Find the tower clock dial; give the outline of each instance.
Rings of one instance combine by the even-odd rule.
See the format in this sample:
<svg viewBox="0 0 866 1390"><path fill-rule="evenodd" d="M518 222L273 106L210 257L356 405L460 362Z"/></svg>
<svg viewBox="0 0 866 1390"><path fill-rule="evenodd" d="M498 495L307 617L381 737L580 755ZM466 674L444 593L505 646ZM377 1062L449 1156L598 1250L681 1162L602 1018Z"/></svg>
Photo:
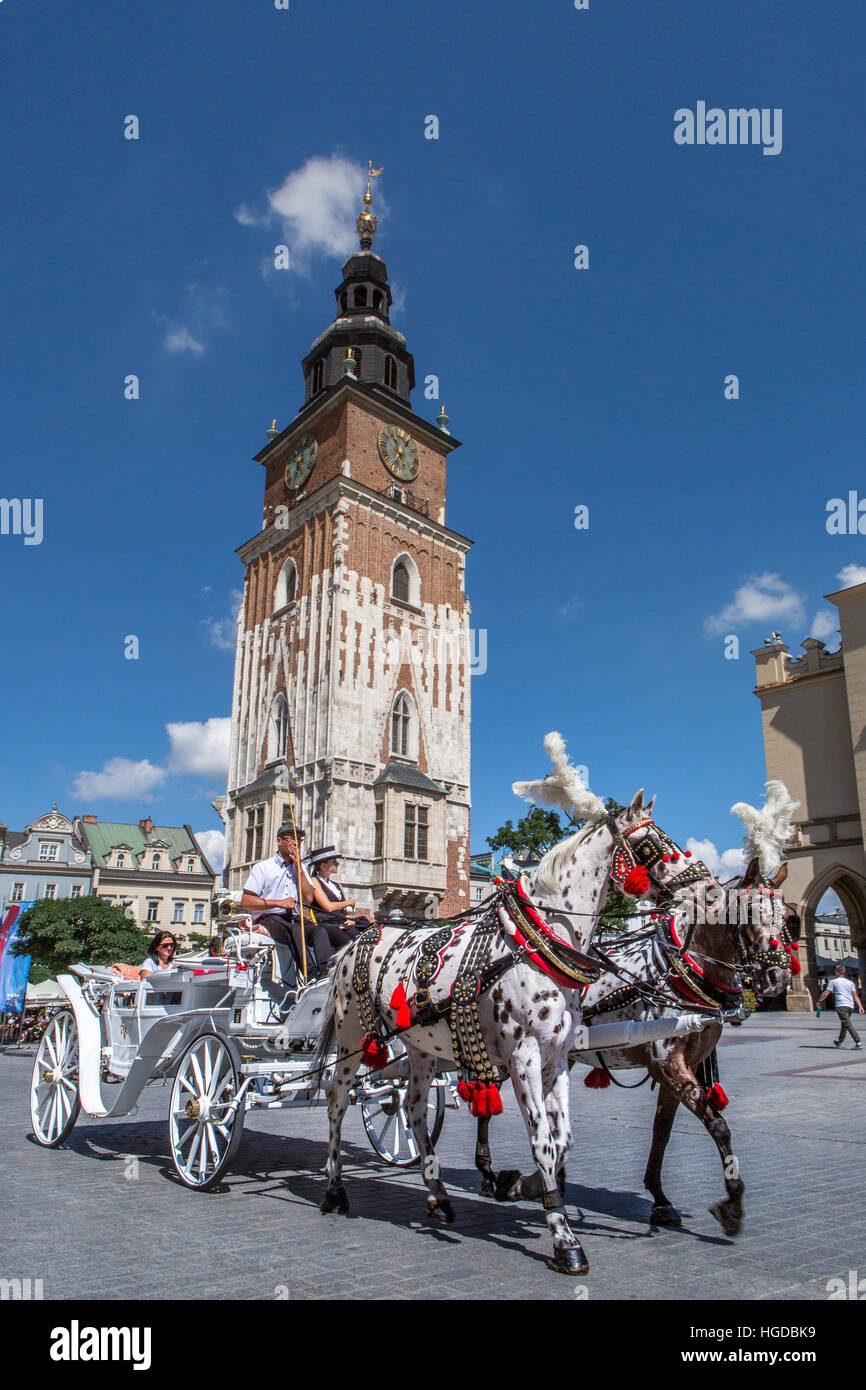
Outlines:
<svg viewBox="0 0 866 1390"><path fill-rule="evenodd" d="M392 475L403 481L411 481L416 477L419 469L419 458L417 445L408 432L399 427L387 426L381 430L378 440L378 449L381 459Z"/></svg>
<svg viewBox="0 0 866 1390"><path fill-rule="evenodd" d="M287 486L294 491L300 488L308 479L313 469L318 451L318 442L312 433L307 433L295 443L289 456L285 471L285 478Z"/></svg>

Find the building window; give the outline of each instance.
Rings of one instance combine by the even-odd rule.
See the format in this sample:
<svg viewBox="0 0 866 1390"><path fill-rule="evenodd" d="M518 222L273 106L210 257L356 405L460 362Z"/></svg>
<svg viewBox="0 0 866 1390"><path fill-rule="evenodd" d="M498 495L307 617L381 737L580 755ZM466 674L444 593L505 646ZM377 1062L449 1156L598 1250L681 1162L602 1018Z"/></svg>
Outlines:
<svg viewBox="0 0 866 1390"><path fill-rule="evenodd" d="M284 695L280 693L275 698L271 706L269 723L267 731L266 754L267 763L286 758L288 735L288 706Z"/></svg>
<svg viewBox="0 0 866 1390"><path fill-rule="evenodd" d="M385 385L390 388L396 391L398 388L398 380L397 365L395 359L390 355L385 358Z"/></svg>
<svg viewBox="0 0 866 1390"><path fill-rule="evenodd" d="M340 297L340 302L341 312L345 314L347 310L348 306L348 297L346 292L343 292Z"/></svg>
<svg viewBox="0 0 866 1390"><path fill-rule="evenodd" d="M157 853L152 856L151 869L153 871L158 870L160 866L160 857Z"/></svg>
<svg viewBox="0 0 866 1390"><path fill-rule="evenodd" d="M45 899L50 900L56 900L57 884L55 883L47 883L45 886L44 895Z"/></svg>
<svg viewBox="0 0 866 1390"><path fill-rule="evenodd" d="M362 372L363 354L361 350L357 348L352 349L355 363L355 375L359 381L362 377Z"/></svg>
<svg viewBox="0 0 866 1390"><path fill-rule="evenodd" d="M367 290L365 286L357 286L354 291L354 307L366 307L368 302L367 295Z"/></svg>
<svg viewBox="0 0 866 1390"><path fill-rule="evenodd" d="M70 896L72 898L79 898L82 893L82 889L81 885L77 884L73 884L71 889Z"/></svg>
<svg viewBox="0 0 866 1390"><path fill-rule="evenodd" d="M384 300L382 292L377 290L373 295L373 308L375 313L380 314L383 312L383 306Z"/></svg>
<svg viewBox="0 0 866 1390"><path fill-rule="evenodd" d="M375 812L375 831L374 858L381 858L383 854L384 836L384 803L380 801L376 803Z"/></svg>
<svg viewBox="0 0 866 1390"><path fill-rule="evenodd" d="M313 374L313 385L312 387L313 393L317 393L323 388L324 382L324 359L320 358L314 365Z"/></svg>
<svg viewBox="0 0 866 1390"><path fill-rule="evenodd" d="M195 862L193 858L187 858L187 872L194 872L195 868Z"/></svg>
<svg viewBox="0 0 866 1390"><path fill-rule="evenodd" d="M391 744L391 752L403 756L409 756L411 715L409 700L405 694L400 694L396 700L392 713Z"/></svg>
<svg viewBox="0 0 866 1390"><path fill-rule="evenodd" d="M147 908L146 921L149 923L156 923L158 920L158 910L159 904L158 900L147 900Z"/></svg>
<svg viewBox="0 0 866 1390"><path fill-rule="evenodd" d="M483 887L475 887L474 892L474 899L476 903L482 901L483 895Z"/></svg>
<svg viewBox="0 0 866 1390"><path fill-rule="evenodd" d="M193 924L200 924L204 922L205 903L202 901L195 901L193 907Z"/></svg>
<svg viewBox="0 0 866 1390"><path fill-rule="evenodd" d="M14 882L10 902L19 902L23 901L25 886L26 886L24 882Z"/></svg>
<svg viewBox="0 0 866 1390"><path fill-rule="evenodd" d="M172 924L182 924L184 919L184 903L181 901L173 901Z"/></svg>
<svg viewBox="0 0 866 1390"><path fill-rule="evenodd" d="M264 817L265 811L264 804L247 811L246 842L246 857L245 862L250 863L256 862L261 859L263 848Z"/></svg>
<svg viewBox="0 0 866 1390"><path fill-rule="evenodd" d="M404 858L422 861L426 861L428 854L428 808L410 803L405 803L404 818Z"/></svg>
<svg viewBox="0 0 866 1390"><path fill-rule="evenodd" d="M409 602L410 584L410 578L408 568L403 561L399 561L394 567L392 583L392 596L402 602Z"/></svg>
<svg viewBox="0 0 866 1390"><path fill-rule="evenodd" d="M41 842L39 849L39 861L57 861L58 845L54 843Z"/></svg>
<svg viewBox="0 0 866 1390"><path fill-rule="evenodd" d="M297 569L294 561L289 558L283 566L278 576L274 596L274 610L277 611L294 601L297 593Z"/></svg>
<svg viewBox="0 0 866 1390"><path fill-rule="evenodd" d="M121 868L125 866L125 857L123 853L118 852L116 858L116 867Z"/></svg>

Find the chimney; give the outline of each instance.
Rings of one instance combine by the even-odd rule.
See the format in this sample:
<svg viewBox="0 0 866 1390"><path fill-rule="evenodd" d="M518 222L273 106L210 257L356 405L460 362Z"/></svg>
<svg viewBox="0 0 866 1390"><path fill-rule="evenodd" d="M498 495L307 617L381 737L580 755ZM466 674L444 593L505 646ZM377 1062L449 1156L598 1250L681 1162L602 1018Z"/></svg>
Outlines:
<svg viewBox="0 0 866 1390"><path fill-rule="evenodd" d="M81 822L87 824L96 824L98 821L97 815L85 814L80 817Z"/></svg>
<svg viewBox="0 0 866 1390"><path fill-rule="evenodd" d="M139 821L139 826L145 834L149 834L152 830L153 824L151 817L147 815L147 817Z"/></svg>

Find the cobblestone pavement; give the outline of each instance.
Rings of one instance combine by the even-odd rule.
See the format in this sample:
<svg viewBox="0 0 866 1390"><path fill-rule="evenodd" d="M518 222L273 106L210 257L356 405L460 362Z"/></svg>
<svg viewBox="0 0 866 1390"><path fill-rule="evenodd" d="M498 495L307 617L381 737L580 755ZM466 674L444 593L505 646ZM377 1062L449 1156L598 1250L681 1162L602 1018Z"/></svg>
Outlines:
<svg viewBox="0 0 866 1390"><path fill-rule="evenodd" d="M394 1170L375 1159L355 1108L347 1115L345 1179L352 1207L349 1217L320 1215L327 1128L324 1109L261 1111L250 1114L235 1162L219 1190L195 1194L172 1180L166 1134L167 1088L149 1087L135 1119L96 1121L83 1114L64 1149L41 1150L30 1137L27 1092L33 1048L0 1053L0 1171L6 1216L0 1241L0 1277L42 1278L45 1298L380 1299L544 1298L563 1299L826 1299L828 1278L866 1269L860 1223L838 1215L862 1210L866 1189L866 1053L833 1049L836 1016L760 1014L740 1029L727 1029L720 1051L721 1078L731 1100L728 1117L747 1190L745 1227L736 1242L726 1238L706 1208L723 1194L721 1166L710 1138L692 1116L679 1112L665 1167L665 1189L683 1213L683 1230L650 1232L648 1195L641 1189L655 1100L649 1089L587 1091L579 1068L573 1075L572 1107L576 1144L569 1166L567 1203L590 1260L590 1274L579 1281L554 1274L545 1266L550 1247L541 1209L531 1204L500 1205L480 1198L472 1160L474 1127L465 1110L447 1112L439 1153L457 1213L456 1225L444 1229L424 1224L425 1197L417 1170ZM495 1167L530 1167L526 1137L509 1087L505 1090L506 1113L491 1124Z"/></svg>

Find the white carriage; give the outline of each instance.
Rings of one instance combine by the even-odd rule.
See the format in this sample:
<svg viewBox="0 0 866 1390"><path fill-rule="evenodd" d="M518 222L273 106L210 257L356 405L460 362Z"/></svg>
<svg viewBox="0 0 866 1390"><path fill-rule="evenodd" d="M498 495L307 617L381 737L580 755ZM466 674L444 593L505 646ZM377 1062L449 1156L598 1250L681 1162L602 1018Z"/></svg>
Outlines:
<svg viewBox="0 0 866 1390"><path fill-rule="evenodd" d="M133 1115L145 1084L170 1084L168 1146L178 1179L192 1189L207 1189L220 1180L237 1150L247 1110L325 1103L335 1057L317 1070L315 1057L330 978L306 983L299 977L290 949L249 934L250 919L233 914L219 924L226 933L226 955L152 974L143 981L126 981L110 968L79 965L57 978L70 1003L54 1017L39 1043L32 1073L30 1097L32 1130L39 1145L58 1148L69 1135L81 1111L95 1117ZM404 1167L417 1162L418 1150L405 1114L407 1075L405 1051L397 1041L391 1045L392 1059L382 1071L361 1070L353 1093L372 1147L385 1162ZM443 1070L431 1086L428 1125L434 1145L441 1131L446 1105L457 1106L456 1076Z"/></svg>

